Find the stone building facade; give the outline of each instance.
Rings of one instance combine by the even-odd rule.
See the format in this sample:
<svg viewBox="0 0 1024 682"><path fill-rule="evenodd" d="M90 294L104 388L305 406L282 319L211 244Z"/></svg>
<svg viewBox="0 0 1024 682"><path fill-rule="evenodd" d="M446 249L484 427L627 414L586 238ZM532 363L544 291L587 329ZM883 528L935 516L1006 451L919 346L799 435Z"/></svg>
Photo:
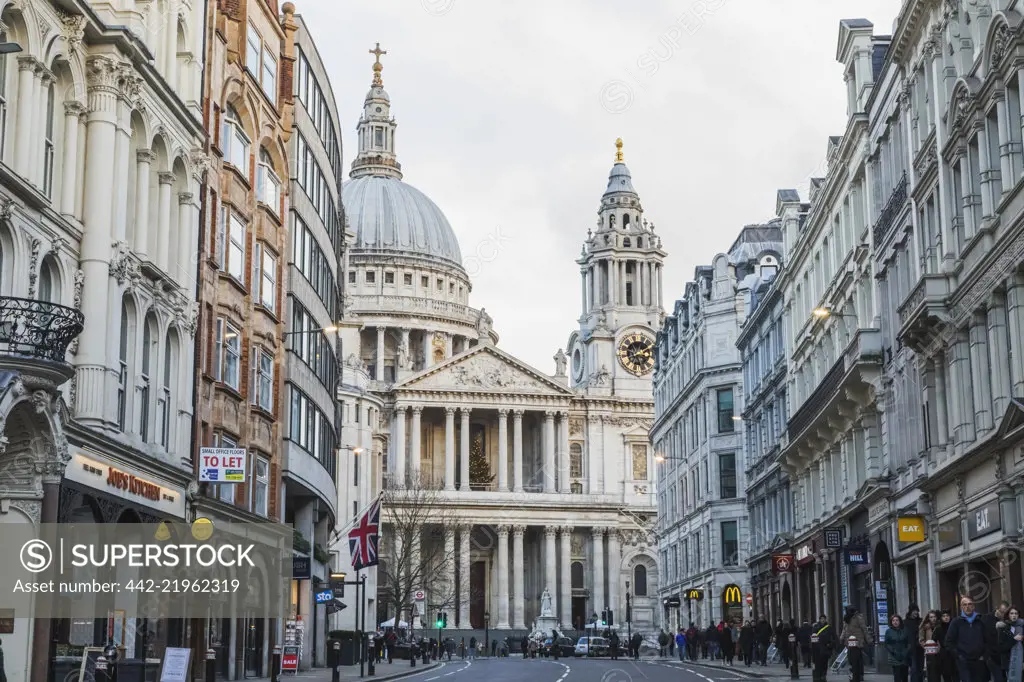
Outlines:
<svg viewBox="0 0 1024 682"><path fill-rule="evenodd" d="M654 388L655 423L651 433L659 468L657 491L661 513L658 530L661 560L666 574L661 589L663 604L680 604L664 609L665 624L671 628L707 625L742 618L749 589L746 562L750 533L745 496L747 469L744 464L741 422L743 383L741 359L736 343L746 315L747 297L778 272L781 254L781 231L777 221L768 224L745 226L727 253L717 255L710 266L700 266L658 334Z"/></svg>

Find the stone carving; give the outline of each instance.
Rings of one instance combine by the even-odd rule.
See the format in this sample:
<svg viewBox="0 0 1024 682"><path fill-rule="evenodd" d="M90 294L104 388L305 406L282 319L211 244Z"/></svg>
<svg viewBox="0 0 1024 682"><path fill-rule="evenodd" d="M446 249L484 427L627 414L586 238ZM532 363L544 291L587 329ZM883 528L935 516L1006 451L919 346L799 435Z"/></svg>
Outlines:
<svg viewBox="0 0 1024 682"><path fill-rule="evenodd" d="M0 195L0 222L7 224L10 223L13 213L14 201L8 197Z"/></svg>
<svg viewBox="0 0 1024 682"><path fill-rule="evenodd" d="M602 365L600 370L593 375L591 379L591 384L599 387L603 387L608 385L610 381L610 373L605 365Z"/></svg>
<svg viewBox="0 0 1024 682"><path fill-rule="evenodd" d="M583 418L571 418L569 424L569 433L570 437L582 435L583 431Z"/></svg>
<svg viewBox="0 0 1024 682"><path fill-rule="evenodd" d="M566 370L568 362L567 356L561 348L560 348L553 358L555 362L556 368L555 375L561 377L566 376Z"/></svg>
<svg viewBox="0 0 1024 682"><path fill-rule="evenodd" d="M584 553L583 538L577 535L572 535L570 543L570 550L573 557L583 557Z"/></svg>
<svg viewBox="0 0 1024 682"><path fill-rule="evenodd" d="M418 386L425 388L433 388L452 387L460 389L500 390L551 391L546 385L488 353L479 353L466 359L452 367L446 372L439 372L424 378L421 382L417 382Z"/></svg>
<svg viewBox="0 0 1024 682"><path fill-rule="evenodd" d="M609 331L606 310L605 312L603 309L598 312L597 323L595 327L595 331Z"/></svg>
<svg viewBox="0 0 1024 682"><path fill-rule="evenodd" d="M41 519L41 510L42 502L33 500L16 499L11 501L11 507L19 510L38 525Z"/></svg>
<svg viewBox="0 0 1024 682"><path fill-rule="evenodd" d="M399 369L407 369L410 358L409 350L407 340L403 337L399 343L397 351L397 360Z"/></svg>
<svg viewBox="0 0 1024 682"><path fill-rule="evenodd" d="M62 24L62 34L70 53L74 55L79 52L84 36L84 32L86 21L85 15L74 15L68 14L58 11Z"/></svg>
<svg viewBox="0 0 1024 682"><path fill-rule="evenodd" d="M71 377L69 389L69 399L71 407L76 405L78 383L76 374ZM74 345L75 347L75 352L77 352L77 343L78 339L76 337Z"/></svg>
<svg viewBox="0 0 1024 682"><path fill-rule="evenodd" d="M638 425L650 428L653 426L653 419L635 416L614 416L606 418L607 423L614 426L622 426L626 427Z"/></svg>
<svg viewBox="0 0 1024 682"><path fill-rule="evenodd" d="M138 263L134 260L126 243L122 242L117 242L113 245L114 251L110 263L109 269L110 273L117 280L118 284L124 285L127 281L128 288L131 289L135 287L141 279L141 272Z"/></svg>
<svg viewBox="0 0 1024 682"><path fill-rule="evenodd" d="M41 248L41 241L37 238L33 238L31 244L31 250L29 268L29 284L28 297L32 299L36 299L36 286L38 278L39 255Z"/></svg>
<svg viewBox="0 0 1024 682"><path fill-rule="evenodd" d="M958 91L954 101L954 105L956 114L954 119L953 126L958 127L964 123L968 116L969 112L973 105L974 97L965 88Z"/></svg>
<svg viewBox="0 0 1024 682"><path fill-rule="evenodd" d="M546 586L541 597L541 606L540 617L553 617L552 598L550 592Z"/></svg>
<svg viewBox="0 0 1024 682"><path fill-rule="evenodd" d="M73 280L74 287L73 294L73 307L77 310L81 310L82 298L82 291L84 283L84 272L80 269L76 269Z"/></svg>
<svg viewBox="0 0 1024 682"><path fill-rule="evenodd" d="M432 345L435 350L439 350L444 351L446 348L446 341L444 335L436 331L432 339Z"/></svg>
<svg viewBox="0 0 1024 682"><path fill-rule="evenodd" d="M205 177L212 166L212 159L200 149L197 148L192 151L189 158L191 163L193 176L198 182L202 182Z"/></svg>
<svg viewBox="0 0 1024 682"><path fill-rule="evenodd" d="M991 61L991 66L993 69L999 66L1003 59L1013 39L1012 32L1007 24L1001 23L998 27L992 40Z"/></svg>

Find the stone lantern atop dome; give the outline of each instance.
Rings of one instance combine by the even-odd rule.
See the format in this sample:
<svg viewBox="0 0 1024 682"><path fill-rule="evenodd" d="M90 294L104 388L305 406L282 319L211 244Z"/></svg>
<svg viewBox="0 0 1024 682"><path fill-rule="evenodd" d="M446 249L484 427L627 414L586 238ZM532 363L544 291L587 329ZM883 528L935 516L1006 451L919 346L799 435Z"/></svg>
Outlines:
<svg viewBox="0 0 1024 682"><path fill-rule="evenodd" d="M351 178L374 176L402 179L401 166L395 154L395 133L398 125L390 113L390 99L383 86L382 75L383 65L379 58L386 53L377 42L375 48L369 51L376 59L372 67L373 81L364 101L364 110L357 125L358 139L358 153L352 164Z"/></svg>

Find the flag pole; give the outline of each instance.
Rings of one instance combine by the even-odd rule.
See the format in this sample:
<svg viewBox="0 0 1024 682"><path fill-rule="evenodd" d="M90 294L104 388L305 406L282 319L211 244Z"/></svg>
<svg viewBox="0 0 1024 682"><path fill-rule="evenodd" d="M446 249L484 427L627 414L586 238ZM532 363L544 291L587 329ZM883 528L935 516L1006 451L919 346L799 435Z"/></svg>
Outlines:
<svg viewBox="0 0 1024 682"><path fill-rule="evenodd" d="M359 629L360 635L360 678L364 677L364 660L367 652L368 644L366 640L365 623L366 610L365 597L365 583L361 575L361 567L356 571L357 593L357 608L362 610L357 612L357 619L361 612L361 620L357 620L356 624ZM362 597L358 596L362 588Z"/></svg>

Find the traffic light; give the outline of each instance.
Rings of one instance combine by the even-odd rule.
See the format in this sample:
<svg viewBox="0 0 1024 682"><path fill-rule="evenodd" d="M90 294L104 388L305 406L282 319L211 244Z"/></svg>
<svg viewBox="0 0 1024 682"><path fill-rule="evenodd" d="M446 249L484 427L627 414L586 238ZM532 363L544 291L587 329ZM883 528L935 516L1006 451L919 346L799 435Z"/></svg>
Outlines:
<svg viewBox="0 0 1024 682"><path fill-rule="evenodd" d="M612 609L608 609L607 616L607 624L609 627L614 625L613 617L613 613Z"/></svg>
<svg viewBox="0 0 1024 682"><path fill-rule="evenodd" d="M442 624L443 628L447 628L447 620L448 620L446 611L442 614Z"/></svg>
<svg viewBox="0 0 1024 682"><path fill-rule="evenodd" d="M601 618L600 625L603 626L608 626L608 610L604 609L601 614Z"/></svg>
<svg viewBox="0 0 1024 682"><path fill-rule="evenodd" d="M440 612L438 612L436 622L436 626L439 630L440 629L444 627L443 614Z"/></svg>

